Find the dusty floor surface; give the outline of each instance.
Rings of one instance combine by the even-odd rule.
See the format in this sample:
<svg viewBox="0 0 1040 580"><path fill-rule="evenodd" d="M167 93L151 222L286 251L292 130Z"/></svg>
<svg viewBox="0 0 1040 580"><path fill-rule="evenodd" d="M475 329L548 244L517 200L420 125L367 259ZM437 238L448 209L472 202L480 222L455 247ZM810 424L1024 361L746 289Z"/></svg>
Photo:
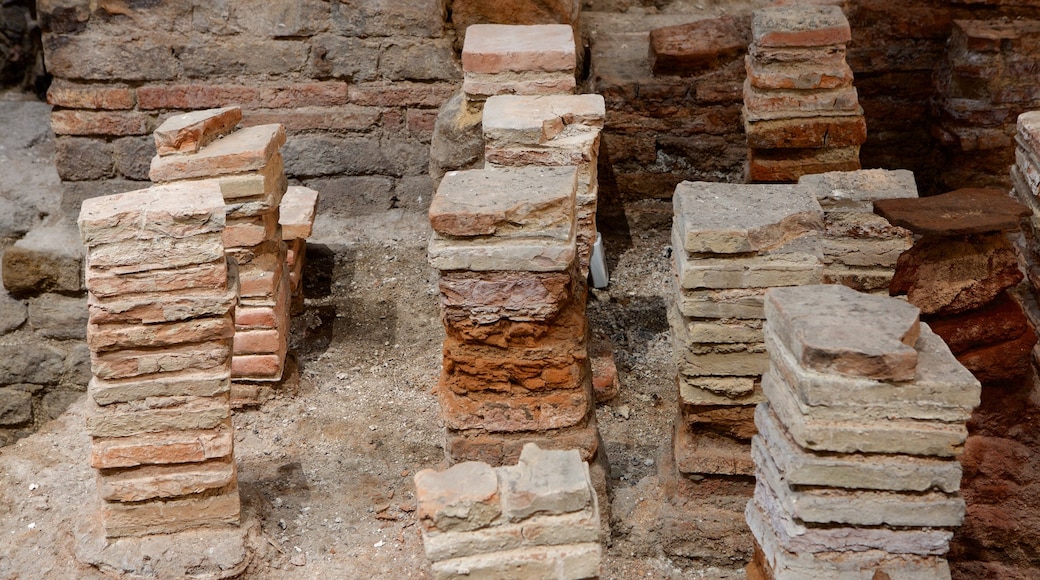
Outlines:
<svg viewBox="0 0 1040 580"><path fill-rule="evenodd" d="M259 408L235 412L236 450L244 512L259 520L263 536L245 578L424 578L429 576L416 519L412 476L422 468L443 466L442 425L431 389L437 379L443 333L438 314L435 274L426 261L427 222L423 211L412 209L369 214L352 221L318 220L308 253L305 312L294 319L292 341L299 364L299 382ZM669 445L676 400L665 308L669 271L667 227L641 230L637 219L616 219L604 230L612 285L589 298L592 330L613 340L622 386L621 395L596 410L611 465L613 533L603 566L604 578L743 578L739 568L717 569L667 558L655 536L655 511L666 508L657 478L658 463ZM47 578L100 578L100 573L76 564L73 523L90 516L96 496L93 474L87 463L89 440L84 427L83 399L31 437L0 450L0 580ZM56 206L58 179L52 168L46 105L20 102L0 96L0 194L29 206ZM650 221L663 226L666 207L652 207Z"/></svg>

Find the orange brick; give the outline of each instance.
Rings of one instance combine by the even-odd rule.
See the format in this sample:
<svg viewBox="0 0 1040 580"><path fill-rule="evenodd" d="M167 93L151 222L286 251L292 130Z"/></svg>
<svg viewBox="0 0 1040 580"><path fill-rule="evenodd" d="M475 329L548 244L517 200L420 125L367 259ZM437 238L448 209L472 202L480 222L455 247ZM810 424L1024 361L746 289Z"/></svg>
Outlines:
<svg viewBox="0 0 1040 580"><path fill-rule="evenodd" d="M329 81L324 82L300 83L286 86L264 87L260 89L259 102L260 106L270 108L293 108L309 106L329 106L346 104L349 100L347 83L342 81Z"/></svg>
<svg viewBox="0 0 1040 580"><path fill-rule="evenodd" d="M294 132L319 129L324 130L367 131L376 126L379 120L380 109L347 105L334 107L305 107L289 109L261 109L246 111L242 123L244 127L278 123L282 124L287 131Z"/></svg>
<svg viewBox="0 0 1040 580"><path fill-rule="evenodd" d="M284 364L284 353L279 354L251 355L243 355L235 356L232 361L232 377L236 379L265 380L273 381L280 380Z"/></svg>
<svg viewBox="0 0 1040 580"><path fill-rule="evenodd" d="M55 135L97 135L110 136L143 135L150 133L154 121L150 115L137 112L104 112L69 110L52 111L51 118L51 125Z"/></svg>
<svg viewBox="0 0 1040 580"><path fill-rule="evenodd" d="M104 110L125 110L132 109L135 104L134 90L126 87L116 87L101 85L77 85L64 81L58 80L52 84L47 93L47 102L53 106L81 109Z"/></svg>
<svg viewBox="0 0 1040 580"><path fill-rule="evenodd" d="M348 91L351 102L360 105L384 107L423 107L434 108L438 107L448 99L454 91L454 87L450 84L433 84L396 82L391 84L376 83L350 86Z"/></svg>
<svg viewBox="0 0 1040 580"><path fill-rule="evenodd" d="M163 85L143 86L137 89L137 101L139 109L175 109L188 110L216 108L232 105L247 106L255 106L258 102L261 90L256 87L236 85L218 85L184 84L182 85Z"/></svg>
<svg viewBox="0 0 1040 580"><path fill-rule="evenodd" d="M260 330L240 330L235 333L234 338L234 356L254 354L268 354L279 353L284 337L277 329L262 329Z"/></svg>

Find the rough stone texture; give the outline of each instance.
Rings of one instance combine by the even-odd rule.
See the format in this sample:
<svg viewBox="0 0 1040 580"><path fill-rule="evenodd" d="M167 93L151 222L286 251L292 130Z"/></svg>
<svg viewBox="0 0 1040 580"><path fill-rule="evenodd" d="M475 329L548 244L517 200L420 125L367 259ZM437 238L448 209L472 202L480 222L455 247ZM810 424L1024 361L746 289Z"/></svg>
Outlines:
<svg viewBox="0 0 1040 580"><path fill-rule="evenodd" d="M926 318L931 329L945 341L956 356L975 348L991 345L1019 338L1023 333L1033 331L1021 307L1007 292L1002 292L991 302L979 308L958 315Z"/></svg>
<svg viewBox="0 0 1040 580"><path fill-rule="evenodd" d="M749 39L747 23L732 16L714 19L706 19L686 24L658 28L650 32L650 62L654 75L676 75L683 76L718 66L720 62L736 58L746 51Z"/></svg>
<svg viewBox="0 0 1040 580"><path fill-rule="evenodd" d="M237 107L225 107L225 108L200 111L173 116L164 121L153 133L158 155L163 156L181 153L196 153L207 144L232 132L242 119L241 109Z"/></svg>
<svg viewBox="0 0 1040 580"><path fill-rule="evenodd" d="M875 203L875 212L895 225L907 228L919 235L932 236L954 236L1005 231L1018 231L1020 218L1028 217L1032 212L999 189L960 189L942 195L912 199L885 199Z"/></svg>
<svg viewBox="0 0 1040 580"><path fill-rule="evenodd" d="M793 353L800 364L812 370L873 379L902 381L914 379L918 357L914 346L919 334L919 309L886 299L862 294L840 285L804 287L772 289L766 293L765 311L780 339Z"/></svg>
<svg viewBox="0 0 1040 580"><path fill-rule="evenodd" d="M35 228L4 252L2 273L5 288L16 297L36 295L44 292L79 293L84 289L82 272L83 250L74 227L63 221L59 221L52 224Z"/></svg>
<svg viewBox="0 0 1040 580"><path fill-rule="evenodd" d="M562 451L542 450L535 444L524 445L517 467L503 467L498 470L502 491L502 512L504 517L514 521L525 519L536 514L564 514L583 510L592 504L592 492L587 466L583 464L577 450Z"/></svg>
<svg viewBox="0 0 1040 580"><path fill-rule="evenodd" d="M466 103L464 94L460 88L438 111L431 139L429 170L431 176L437 183L447 171L482 168L484 161L484 144L482 130L482 116L480 111L473 111Z"/></svg>
<svg viewBox="0 0 1040 580"><path fill-rule="evenodd" d="M572 72L577 64L573 29L568 25L540 25L518 26L487 24L479 24L467 28L465 41L462 52L462 64L465 72L491 74L510 72L538 71L543 72Z"/></svg>
<svg viewBox="0 0 1040 580"><path fill-rule="evenodd" d="M245 128L202 148L197 154L181 156L158 156L153 159L149 175L154 182L163 182L195 178L208 178L224 175L259 170L266 166L286 140L284 127L278 124Z"/></svg>
<svg viewBox="0 0 1040 580"><path fill-rule="evenodd" d="M918 198L918 190L913 172L905 170L868 169L851 172L831 172L802 176L797 183L809 188L825 210L849 210L872 211L874 201L887 199Z"/></svg>
<svg viewBox="0 0 1040 580"><path fill-rule="evenodd" d="M420 519L428 529L465 532L485 527L502 514L501 499L499 492L499 483L495 472L487 463L471 462L462 462L442 472L426 469L416 474L415 479Z"/></svg>
<svg viewBox="0 0 1040 580"><path fill-rule="evenodd" d="M760 47L821 47L848 43L851 39L849 23L839 6L816 5L802 6L795 5L765 8L755 12L752 22L753 42Z"/></svg>

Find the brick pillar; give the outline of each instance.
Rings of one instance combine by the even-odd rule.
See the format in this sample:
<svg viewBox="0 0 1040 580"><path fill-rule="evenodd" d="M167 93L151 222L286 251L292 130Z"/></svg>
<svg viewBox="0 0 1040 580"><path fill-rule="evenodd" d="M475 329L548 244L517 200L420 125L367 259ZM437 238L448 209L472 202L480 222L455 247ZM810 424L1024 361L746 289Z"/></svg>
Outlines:
<svg viewBox="0 0 1040 580"><path fill-rule="evenodd" d="M833 171L860 170L859 149L866 139L866 125L853 82L853 74L845 59L846 45L851 39L850 25L839 7L830 5L770 6L754 12L752 24L753 40L746 58L747 78L744 85L744 125L748 147L747 180L751 182L796 182L801 175Z"/></svg>
<svg viewBox="0 0 1040 580"><path fill-rule="evenodd" d="M499 465L515 461L524 443L534 442L551 449L580 449L582 460L593 461L599 448L587 351L584 285L576 259L574 203L578 172L574 167L529 167L447 173L431 203L430 218L434 233L429 246L429 260L440 273L440 294L446 335L443 367L437 391L447 429L446 452L450 462L477 460Z"/></svg>
<svg viewBox="0 0 1040 580"><path fill-rule="evenodd" d="M212 178L217 180L226 205L226 226L223 237L227 254L239 263L241 291L236 317L236 328L232 368L233 386L232 398L236 405L259 403L271 384L282 380L285 367L289 326L290 279L287 267L287 251L279 223L279 205L288 187L280 149L285 142L285 129L278 123L235 130L242 114L236 106L170 117L155 133L158 155L153 159L150 172L152 180L159 183Z"/></svg>
<svg viewBox="0 0 1040 580"><path fill-rule="evenodd" d="M872 580L879 578L949 579L951 574L945 558L955 528L961 524L966 506L958 491L962 470L957 460L967 436L966 423L980 399L981 384L957 362L940 338L919 321L919 309L900 300L858 293L840 285L771 289L765 296L765 336L771 364L761 383L768 402L758 405L753 450L757 482L754 499L747 504L746 517L756 542L755 558L748 570L749 578L831 578Z"/></svg>
<svg viewBox="0 0 1040 580"><path fill-rule="evenodd" d="M585 579L599 577L602 548L599 543L600 519L597 497L591 482L589 466L581 461L579 451L544 451L534 444L526 444L516 464L494 468L484 462L463 462L441 472L428 469L416 473L417 506L425 550L436 580L468 577Z"/></svg>
<svg viewBox="0 0 1040 580"><path fill-rule="evenodd" d="M238 525L240 508L234 460L229 394L234 311L238 289L237 268L225 256L222 240L225 219L219 183L211 180L158 186L151 189L85 200L79 218L80 235L87 248L86 283L90 295L88 337L93 377L88 389L92 409L86 425L91 437L91 466L97 469L103 526L107 537L138 536Z"/></svg>

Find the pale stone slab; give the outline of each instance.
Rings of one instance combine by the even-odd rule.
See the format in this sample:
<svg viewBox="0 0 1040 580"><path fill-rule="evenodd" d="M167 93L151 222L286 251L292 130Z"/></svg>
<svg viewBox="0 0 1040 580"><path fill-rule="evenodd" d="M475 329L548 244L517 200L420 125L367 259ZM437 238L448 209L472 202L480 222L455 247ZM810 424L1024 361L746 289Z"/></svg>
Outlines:
<svg viewBox="0 0 1040 580"><path fill-rule="evenodd" d="M578 450L543 450L533 443L524 445L517 465L497 468L502 497L502 512L504 517L515 522L537 514L560 514L581 511L591 504L593 492L587 464L582 461Z"/></svg>
<svg viewBox="0 0 1040 580"><path fill-rule="evenodd" d="M238 272L237 263L233 260L228 262L226 283L221 287L217 285L211 288L164 292L147 292L139 294L118 295L101 299L89 292L87 302L90 324L132 323L137 324L150 324L224 315L232 311L238 299Z"/></svg>
<svg viewBox="0 0 1040 580"><path fill-rule="evenodd" d="M432 201L429 211L430 224L438 235L452 237L494 236L498 238L548 238L567 241L573 234L577 172L574 167L520 167L522 168L485 169L449 172L444 176Z"/></svg>
<svg viewBox="0 0 1040 580"><path fill-rule="evenodd" d="M179 405L144 410L132 408L130 404L115 404L104 407L92 406L93 413L86 419L87 432L93 437L126 437L149 433L159 432L215 429L223 425L230 416L230 402L226 395L210 397L193 397Z"/></svg>
<svg viewBox="0 0 1040 580"><path fill-rule="evenodd" d="M210 263L219 260L224 254L224 246L221 232L213 232L182 238L169 237L145 239L127 240L91 247L88 252L86 267L92 270L98 270L115 275L132 274L156 270L163 270L194 266Z"/></svg>
<svg viewBox="0 0 1040 580"><path fill-rule="evenodd" d="M250 127L237 131L204 147L197 153L191 155L155 156L152 160L149 176L152 181L159 183L187 179L213 177L261 170L276 155L286 139L284 127L280 123Z"/></svg>
<svg viewBox="0 0 1040 580"><path fill-rule="evenodd" d="M229 219L233 214L246 215L258 215L262 207L269 211L279 203L288 188L288 184L284 169L284 160L282 155L276 151L262 167L256 170L217 178L227 207Z"/></svg>
<svg viewBox="0 0 1040 580"><path fill-rule="evenodd" d="M767 320L781 342L791 351L800 365L811 370L884 380L906 381L914 378L918 355L913 347L919 334L919 309L899 300L863 294L839 285L816 285L793 288L775 288L766 293L765 310Z"/></svg>
<svg viewBox="0 0 1040 580"><path fill-rule="evenodd" d="M92 198L83 201L78 219L80 234L84 246L93 247L107 244L164 238L189 238L204 234L219 233L225 226L224 205L217 182L212 179L197 182L153 186L146 189Z"/></svg>
<svg viewBox="0 0 1040 580"><path fill-rule="evenodd" d="M881 550L829 552L817 553L807 552L795 553L784 550L767 519L752 500L745 511L746 520L775 577L787 580L879 580L880 572L891 578L922 580L950 580L950 570L945 558L938 556L897 555Z"/></svg>
<svg viewBox="0 0 1040 580"><path fill-rule="evenodd" d="M772 409L791 437L801 446L811 450L844 453L902 453L913 455L951 457L960 454L967 436L967 430L963 423L945 423L907 419L883 421L875 420L833 420L819 419L807 414L795 395L785 384L770 372L763 376L762 389Z"/></svg>
<svg viewBox="0 0 1040 580"><path fill-rule="evenodd" d="M186 320L153 324L87 324L87 343L91 350L98 353L112 350L141 348L164 347L201 342L223 338L232 338L235 334L233 318L228 311L224 316L205 318L194 318Z"/></svg>
<svg viewBox="0 0 1040 580"><path fill-rule="evenodd" d="M793 355L774 334L771 325L767 323L765 329L765 342L771 357L772 367L788 386L795 391L799 400L808 406L857 407L874 407L887 408L903 417L928 419L965 417L980 403L981 385L968 370L958 363L942 339L923 323L917 344L918 364L912 381L903 382L885 381L833 375L806 369L796 362Z"/></svg>
<svg viewBox="0 0 1040 580"><path fill-rule="evenodd" d="M763 256L724 258L696 258L688 256L685 252L675 251L673 255L681 288L687 289L713 289L768 288L782 286L795 286L820 283L823 267L818 257L814 255L786 254ZM673 247L678 248L682 247L675 228L673 228Z"/></svg>
<svg viewBox="0 0 1040 580"><path fill-rule="evenodd" d="M127 470L121 470L112 474L98 474L98 492L102 499L108 501L135 502L159 498L170 498L202 493L211 490L224 488L236 481L236 470L234 461L214 461L214 462L171 465L161 465L145 466Z"/></svg>
<svg viewBox="0 0 1040 580"><path fill-rule="evenodd" d="M440 472L430 469L421 470L413 477L417 492L418 517L427 529L439 529L446 532L464 532L486 527L502 513L498 481L495 470L483 462L462 462Z"/></svg>
<svg viewBox="0 0 1040 580"><path fill-rule="evenodd" d="M486 101L483 113L483 133L487 147L500 147L512 145L540 145L562 136L570 130L585 131L602 129L606 115L605 102L601 95L584 94L580 95L532 95L528 96L510 95L493 96Z"/></svg>
<svg viewBox="0 0 1040 580"><path fill-rule="evenodd" d="M770 410L768 404L761 404L756 408L755 422L759 435L755 437L773 459L788 485L919 492L936 489L949 493L958 492L963 469L957 460L900 455L824 454L811 452L802 448L790 437Z"/></svg>
<svg viewBox="0 0 1040 580"><path fill-rule="evenodd" d="M806 188L795 185L736 184L685 181L677 185L673 199L676 227L681 246L686 252L726 254L756 252L777 246L810 232L823 230L823 214L819 204Z"/></svg>
<svg viewBox="0 0 1040 580"><path fill-rule="evenodd" d="M764 341L764 335L760 320L735 319L701 320L695 319L685 319L685 332L689 342L744 343L755 343Z"/></svg>
<svg viewBox="0 0 1040 580"><path fill-rule="evenodd" d="M673 345L675 360L680 374L694 377L701 376L720 376L757 377L767 370L769 363L769 356L763 343L691 343L684 341L680 330L676 330L673 322Z"/></svg>
<svg viewBox="0 0 1040 580"><path fill-rule="evenodd" d="M105 380L94 376L88 385L88 391L97 405L107 405L155 398L178 397L212 397L230 392L230 370L226 368L208 371L189 371L181 373L166 373L143 379L138 377L120 380Z"/></svg>
<svg viewBox="0 0 1040 580"><path fill-rule="evenodd" d="M299 239L308 239L311 235L316 213L318 198L318 191L302 186L289 186L279 206L278 222L282 230L282 239L288 241Z"/></svg>
<svg viewBox="0 0 1040 580"><path fill-rule="evenodd" d="M806 523L829 524L843 524L855 526L955 527L961 525L965 512L965 501L958 495L951 495L935 491L916 493L905 493L869 490L850 490L838 488L813 488L794 490L786 483L772 459L759 443L752 442L752 455L755 462L757 479L769 487L784 510L794 518Z"/></svg>
<svg viewBox="0 0 1040 580"><path fill-rule="evenodd" d="M741 288L737 289L707 290L692 290L684 289L680 290L679 307L682 315L693 318L722 319L737 319L760 320L765 318L764 305L765 288Z"/></svg>
<svg viewBox="0 0 1040 580"><path fill-rule="evenodd" d="M432 563L433 580L468 580L500 578L574 580L597 578L600 574L601 546L596 542L562 546L528 547L446 560Z"/></svg>
<svg viewBox="0 0 1040 580"><path fill-rule="evenodd" d="M768 520L780 544L786 551L800 553L840 552L845 551L861 552L874 549L896 554L934 555L943 556L948 552L953 532L945 529L893 529L886 527L877 528L869 527L807 525L791 516L786 510L769 485L760 479L756 483L754 497L752 501Z"/></svg>
<svg viewBox="0 0 1040 580"><path fill-rule="evenodd" d="M853 86L826 90L806 91L772 91L762 90L752 86L750 79L746 79L743 88L744 101L745 105L742 112L745 121L749 123L760 121L828 117L862 117L864 113L863 108L859 105L857 89ZM851 146L843 149L853 152L858 152L859 146Z"/></svg>
<svg viewBox="0 0 1040 580"><path fill-rule="evenodd" d="M736 405L740 406L757 405L765 400L760 387L760 381L750 377L690 377L682 375L678 377L679 389L679 399L680 405L708 406L721 405Z"/></svg>
<svg viewBox="0 0 1040 580"><path fill-rule="evenodd" d="M240 502L238 489L236 488L223 494L198 497L190 497L167 500L157 500L134 503L103 502L101 512L106 535L110 537L137 536L178 532L194 528L209 528L229 526L237 526L240 521Z"/></svg>
<svg viewBox="0 0 1040 580"><path fill-rule="evenodd" d="M887 296L890 283L894 275L894 270L889 268L869 268L848 266L836 263L831 263L824 266L823 279L824 284L840 284L848 286L858 291Z"/></svg>
<svg viewBox="0 0 1040 580"><path fill-rule="evenodd" d="M893 271L900 255L912 246L912 242L908 240L869 240L850 238L846 239L824 239L822 243L824 255L823 262L827 265L835 263L847 266L866 268L882 268Z"/></svg>
<svg viewBox="0 0 1040 580"><path fill-rule="evenodd" d="M175 115L165 120L153 133L158 155L189 154L198 152L200 148L219 138L232 132L242 119L242 113L240 107L225 107Z"/></svg>
<svg viewBox="0 0 1040 580"><path fill-rule="evenodd" d="M90 293L103 300L120 295L159 292L175 292L206 288L210 289L219 288L226 284L229 270L227 259L223 255L218 260L205 264L180 268L172 268L124 274L118 274L108 271L94 269L89 267L85 268L86 287Z"/></svg>
<svg viewBox="0 0 1040 580"><path fill-rule="evenodd" d="M477 103L495 95L541 95L570 94L574 93L577 85L573 70L551 72L533 71L514 72L510 71L495 73L483 73L465 72L463 76L463 91L468 102Z"/></svg>
<svg viewBox="0 0 1040 580"><path fill-rule="evenodd" d="M570 26L561 24L531 25L476 24L467 27L462 52L462 63L464 72L492 74L507 72L542 71L550 72L565 71L573 74L577 62L574 32Z"/></svg>
<svg viewBox="0 0 1040 580"><path fill-rule="evenodd" d="M911 198L918 198L918 191L913 173L908 170L866 169L846 172L830 172L806 175L799 178L799 185L805 186L818 200L824 210L839 210L863 212L873 212L873 201L882 199Z"/></svg>
<svg viewBox="0 0 1040 580"><path fill-rule="evenodd" d="M543 272L566 271L574 262L576 253L574 236L567 242L541 239L480 239L472 241L441 238L434 233L428 247L428 257L432 266L439 270L506 271L520 271Z"/></svg>
<svg viewBox="0 0 1040 580"><path fill-rule="evenodd" d="M1040 151L1040 111L1028 111L1019 115L1016 125L1017 135L1032 151Z"/></svg>

